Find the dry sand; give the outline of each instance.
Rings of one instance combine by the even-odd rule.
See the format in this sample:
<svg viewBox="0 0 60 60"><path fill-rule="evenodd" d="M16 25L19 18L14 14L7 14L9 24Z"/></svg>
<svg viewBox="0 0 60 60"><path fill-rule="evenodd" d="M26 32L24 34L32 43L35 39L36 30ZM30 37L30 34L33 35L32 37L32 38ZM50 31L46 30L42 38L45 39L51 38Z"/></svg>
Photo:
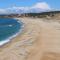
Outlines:
<svg viewBox="0 0 60 60"><path fill-rule="evenodd" d="M18 19L24 23L24 27L20 35L19 35L11 40L12 41L7 44L1 47L0 48L0 60L60 60L60 26L59 22L55 21L55 22L51 20L49 21L45 19L33 18L16 18Z"/></svg>

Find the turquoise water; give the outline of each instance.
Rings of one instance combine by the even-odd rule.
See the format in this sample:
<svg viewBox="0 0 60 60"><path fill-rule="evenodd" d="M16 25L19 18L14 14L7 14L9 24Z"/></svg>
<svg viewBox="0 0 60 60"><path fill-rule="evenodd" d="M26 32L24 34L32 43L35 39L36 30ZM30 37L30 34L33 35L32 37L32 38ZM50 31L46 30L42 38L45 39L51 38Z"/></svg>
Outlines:
<svg viewBox="0 0 60 60"><path fill-rule="evenodd" d="M21 28L22 24L19 22L17 22L19 21L14 19L8 18L0 18L0 41L2 41L10 37L11 36L12 36L18 32Z"/></svg>

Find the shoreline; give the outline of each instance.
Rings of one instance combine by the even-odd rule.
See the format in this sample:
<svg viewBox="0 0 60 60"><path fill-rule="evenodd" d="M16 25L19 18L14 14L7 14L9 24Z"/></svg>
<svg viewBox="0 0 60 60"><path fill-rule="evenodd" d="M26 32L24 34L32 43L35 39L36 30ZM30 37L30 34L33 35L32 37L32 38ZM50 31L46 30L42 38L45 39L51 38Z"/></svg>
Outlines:
<svg viewBox="0 0 60 60"><path fill-rule="evenodd" d="M24 28L23 22L22 22L18 19L16 18L12 18L19 21L17 22L20 23L22 25L18 32L17 32L13 35L9 37L3 41L4 40L0 41L0 47L3 46L8 43L14 38L15 38L21 33Z"/></svg>

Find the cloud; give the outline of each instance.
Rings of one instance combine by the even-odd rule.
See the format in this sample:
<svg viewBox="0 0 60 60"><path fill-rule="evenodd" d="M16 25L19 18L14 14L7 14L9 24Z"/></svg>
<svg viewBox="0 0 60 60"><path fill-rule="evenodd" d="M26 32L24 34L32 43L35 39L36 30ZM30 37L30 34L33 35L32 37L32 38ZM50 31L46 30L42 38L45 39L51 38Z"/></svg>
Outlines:
<svg viewBox="0 0 60 60"><path fill-rule="evenodd" d="M7 13L7 10L3 9L0 9L0 14L4 14Z"/></svg>
<svg viewBox="0 0 60 60"><path fill-rule="evenodd" d="M0 14L7 14L14 13L18 13L29 12L31 10L35 9L39 10L37 9L45 11L43 10L50 10L52 8L45 2L39 2L34 5L30 7L26 6L28 7L19 7L15 6L8 8L4 9L0 9Z"/></svg>
<svg viewBox="0 0 60 60"><path fill-rule="evenodd" d="M25 9L26 10L34 8L46 9L51 9L51 7L45 2L37 2L37 3L30 7L26 6L28 7L18 7L14 6L13 9Z"/></svg>
<svg viewBox="0 0 60 60"><path fill-rule="evenodd" d="M33 7L34 8L46 9L51 9L51 7L45 2L41 2L39 3L40 2L36 3Z"/></svg>

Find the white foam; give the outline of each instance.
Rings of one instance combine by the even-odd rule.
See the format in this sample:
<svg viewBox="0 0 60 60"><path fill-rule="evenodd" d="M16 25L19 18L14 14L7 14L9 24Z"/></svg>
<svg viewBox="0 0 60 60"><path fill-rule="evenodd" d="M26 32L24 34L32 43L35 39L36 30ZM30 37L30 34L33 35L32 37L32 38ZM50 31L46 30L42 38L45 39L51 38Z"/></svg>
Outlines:
<svg viewBox="0 0 60 60"><path fill-rule="evenodd" d="M9 42L10 40L8 38L7 40L1 41L0 42L0 46L4 45L4 44Z"/></svg>
<svg viewBox="0 0 60 60"><path fill-rule="evenodd" d="M12 27L12 25L9 25L9 27Z"/></svg>

